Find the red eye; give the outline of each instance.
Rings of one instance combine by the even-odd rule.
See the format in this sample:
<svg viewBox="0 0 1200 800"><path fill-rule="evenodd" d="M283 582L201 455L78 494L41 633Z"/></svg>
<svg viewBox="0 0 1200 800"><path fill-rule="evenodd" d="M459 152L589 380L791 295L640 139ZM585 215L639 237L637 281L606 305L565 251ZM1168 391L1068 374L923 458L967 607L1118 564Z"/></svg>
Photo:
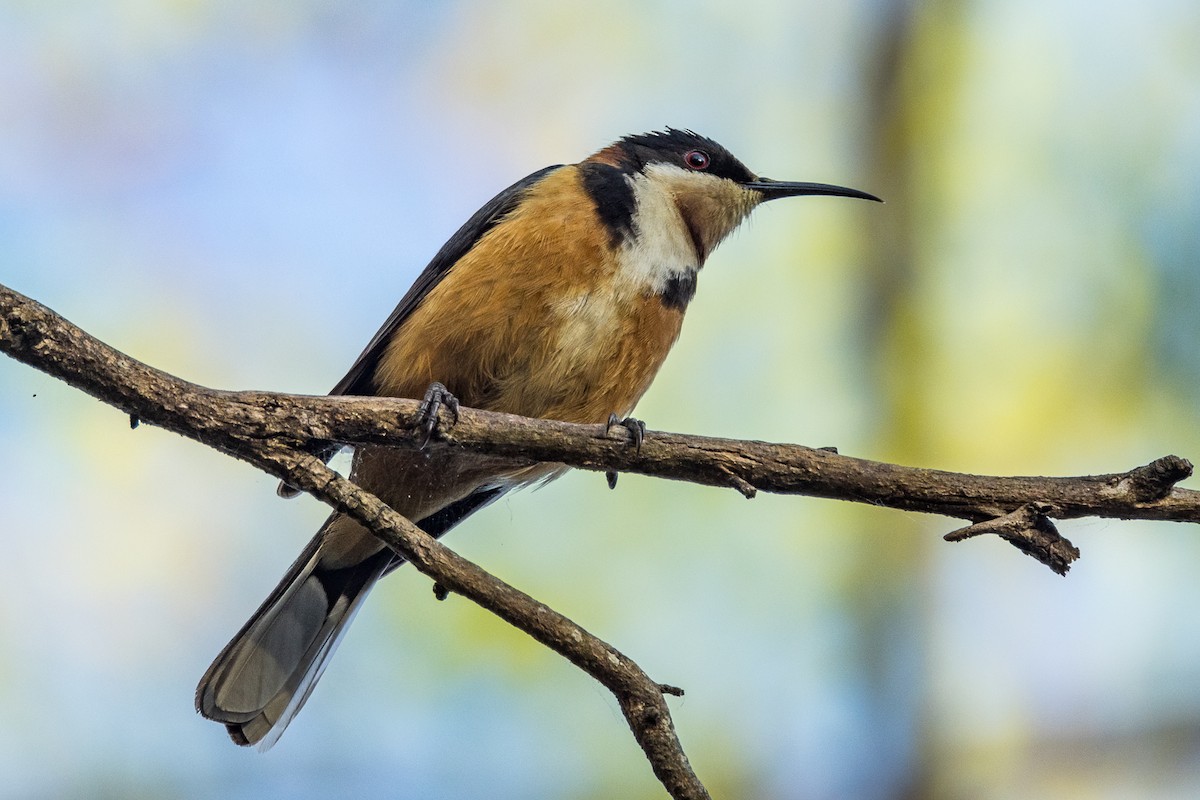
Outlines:
<svg viewBox="0 0 1200 800"><path fill-rule="evenodd" d="M710 165L710 158L708 154L699 150L694 150L687 153L684 157L684 161L687 166L694 170L704 170Z"/></svg>

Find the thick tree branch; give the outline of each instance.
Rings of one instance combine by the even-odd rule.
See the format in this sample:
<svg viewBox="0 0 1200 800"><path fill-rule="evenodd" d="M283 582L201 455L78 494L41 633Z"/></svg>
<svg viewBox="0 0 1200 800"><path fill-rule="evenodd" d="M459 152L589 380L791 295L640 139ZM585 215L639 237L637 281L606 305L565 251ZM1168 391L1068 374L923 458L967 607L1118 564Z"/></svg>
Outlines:
<svg viewBox="0 0 1200 800"><path fill-rule="evenodd" d="M246 447L255 465L290 482L358 520L395 551L404 556L416 569L432 578L443 600L448 591L461 594L570 660L612 692L660 782L674 798L706 798L710 797L690 766L679 741L663 695L683 692L655 683L634 661L564 616L494 576L441 544L374 496L337 474L316 458L269 442L246 440Z"/></svg>
<svg viewBox="0 0 1200 800"><path fill-rule="evenodd" d="M708 797L680 747L662 694L678 691L655 683L628 658L560 615L453 553L369 494L332 472L314 455L333 443L418 447L421 437L414 432L420 405L417 400L302 396L213 390L183 381L117 352L34 301L0 285L0 350L129 413L132 422L146 421L197 440L279 476L353 516L430 577L442 591L460 592L580 666L613 692L656 773L674 798ZM445 415L432 447L460 447L528 460L560 462L574 467L609 472L625 471L735 489L748 497L763 491L827 497L960 518L974 523L947 535L953 542L993 532L1063 574L1079 551L1058 534L1050 518L1102 517L1200 522L1200 493L1174 486L1192 473L1189 461L1170 455L1128 472L1067 478L979 476L908 467L847 457L830 449L649 432L640 450L629 446L627 430L531 419L463 408L455 425Z"/></svg>
<svg viewBox="0 0 1200 800"><path fill-rule="evenodd" d="M613 693L654 772L673 798L699 800L711 797L690 766L676 734L663 694L681 694L680 690L654 682L632 660L559 613L514 588L447 548L376 498L334 472L304 449L311 446L311 436L279 429L278 419L287 416L288 401L276 404L269 394L219 392L182 381L114 350L41 305L0 284L0 349L129 413L132 426L145 421L173 430L259 467L354 517L423 573L433 578L442 593L452 590L479 604L577 665Z"/></svg>
<svg viewBox="0 0 1200 800"><path fill-rule="evenodd" d="M1060 519L1094 517L1200 522L1200 492L1174 487L1191 473L1190 461L1171 455L1126 472L1074 477L994 477L903 466L844 456L831 449L648 431L640 452L627 446L629 435L625 428L556 422L464 408L456 425L446 416L431 447L460 447L535 461L554 461L589 470L629 472L735 489L749 497L758 491L831 498L978 521L1004 515L1032 502L1044 508L1045 516ZM0 349L144 420L229 451L224 443L256 438L314 452L330 442L416 447L420 438L413 433L421 404L414 399L310 396L213 390L183 381L121 354L32 301L0 285Z"/></svg>

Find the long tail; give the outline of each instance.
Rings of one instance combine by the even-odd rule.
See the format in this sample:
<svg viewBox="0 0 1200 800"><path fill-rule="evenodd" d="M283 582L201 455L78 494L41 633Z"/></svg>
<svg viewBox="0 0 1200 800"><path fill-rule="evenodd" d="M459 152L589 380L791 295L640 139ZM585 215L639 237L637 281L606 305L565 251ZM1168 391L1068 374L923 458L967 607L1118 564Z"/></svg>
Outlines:
<svg viewBox="0 0 1200 800"><path fill-rule="evenodd" d="M355 563L334 568L322 563L320 547L326 531L340 516L332 515L269 596L214 661L197 685L196 708L203 717L225 724L231 738L239 745L256 745L264 751L272 746L306 701L359 607L378 578L405 562L390 550L382 549ZM495 500L505 490L496 486L482 488L419 522L428 534L438 537L473 512Z"/></svg>
<svg viewBox="0 0 1200 800"><path fill-rule="evenodd" d="M196 697L196 709L205 717L225 724L231 738L239 745L257 745L264 750L271 747L306 701L363 599L394 558L391 550L382 550L356 564L332 570L321 566L318 549L320 533L290 569L273 592L214 661L200 681Z"/></svg>

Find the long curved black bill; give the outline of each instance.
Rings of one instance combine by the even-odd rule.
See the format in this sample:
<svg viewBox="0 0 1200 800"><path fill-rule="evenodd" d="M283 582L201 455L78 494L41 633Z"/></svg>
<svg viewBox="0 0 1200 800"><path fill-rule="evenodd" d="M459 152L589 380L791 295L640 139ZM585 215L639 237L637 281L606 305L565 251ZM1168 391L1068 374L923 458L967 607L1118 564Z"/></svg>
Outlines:
<svg viewBox="0 0 1200 800"><path fill-rule="evenodd" d="M747 188L754 189L762 193L765 201L788 197L808 195L819 195L840 196L882 202L881 198L862 191L846 187L819 183L803 182L791 182L777 181L769 178L762 177L744 184Z"/></svg>

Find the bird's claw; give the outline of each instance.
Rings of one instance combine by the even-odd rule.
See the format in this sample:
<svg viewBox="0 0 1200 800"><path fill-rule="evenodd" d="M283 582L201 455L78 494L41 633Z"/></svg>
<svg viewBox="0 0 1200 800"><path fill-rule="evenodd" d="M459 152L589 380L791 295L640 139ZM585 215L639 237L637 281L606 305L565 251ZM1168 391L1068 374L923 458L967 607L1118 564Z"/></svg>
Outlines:
<svg viewBox="0 0 1200 800"><path fill-rule="evenodd" d="M606 424L605 431L606 435L614 426L619 425L627 429L631 435L635 450L639 455L645 436L646 426L644 421L631 417L627 417L621 420L616 413L610 413Z"/></svg>
<svg viewBox="0 0 1200 800"><path fill-rule="evenodd" d="M453 423L457 423L459 416L459 400L442 384L436 381L429 386L424 396L416 424L416 429L423 432L424 436L419 449L424 450L430 442L434 432L438 428L440 410L444 406L451 414Z"/></svg>
<svg viewBox="0 0 1200 800"><path fill-rule="evenodd" d="M610 413L604 431L606 435L613 427L618 425L628 430L632 438L632 442L636 453L640 454L642 443L645 438L646 427L644 421L631 417L620 419L616 413ZM617 484L618 472L614 470L607 470L605 474L609 489L615 489Z"/></svg>

